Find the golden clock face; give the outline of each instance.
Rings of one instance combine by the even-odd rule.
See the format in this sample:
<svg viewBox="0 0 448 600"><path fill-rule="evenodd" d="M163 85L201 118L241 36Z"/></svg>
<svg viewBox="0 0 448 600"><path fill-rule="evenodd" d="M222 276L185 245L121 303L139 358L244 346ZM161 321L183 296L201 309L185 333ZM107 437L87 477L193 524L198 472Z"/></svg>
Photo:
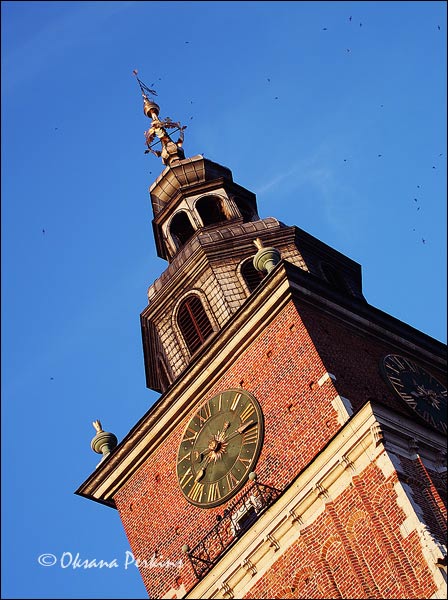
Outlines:
<svg viewBox="0 0 448 600"><path fill-rule="evenodd" d="M388 383L393 389L407 404L410 408L428 423L443 433L447 434L447 388L425 369L409 359L399 355L391 354L383 358L382 369Z"/></svg>
<svg viewBox="0 0 448 600"><path fill-rule="evenodd" d="M205 508L215 507L225 502L243 486L255 465L261 450L264 430L262 411L258 401L249 393L241 389L229 389L213 397L202 404L187 426L179 447L177 462L177 476L180 489L187 500L194 505Z"/></svg>

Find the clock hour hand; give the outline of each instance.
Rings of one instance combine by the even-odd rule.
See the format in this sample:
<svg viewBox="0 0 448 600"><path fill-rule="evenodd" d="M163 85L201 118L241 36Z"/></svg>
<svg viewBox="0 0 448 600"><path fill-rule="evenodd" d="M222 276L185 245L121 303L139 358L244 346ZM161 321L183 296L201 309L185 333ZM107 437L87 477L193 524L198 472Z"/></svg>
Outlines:
<svg viewBox="0 0 448 600"><path fill-rule="evenodd" d="M208 454L206 461L196 475L195 480L193 481L198 482L205 474L207 465L210 460L211 456L209 455Z"/></svg>

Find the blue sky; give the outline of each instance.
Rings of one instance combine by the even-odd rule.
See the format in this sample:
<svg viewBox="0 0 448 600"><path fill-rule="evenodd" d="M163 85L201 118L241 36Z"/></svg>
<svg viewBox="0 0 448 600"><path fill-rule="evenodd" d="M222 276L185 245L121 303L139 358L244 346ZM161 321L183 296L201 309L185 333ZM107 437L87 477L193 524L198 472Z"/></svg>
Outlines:
<svg viewBox="0 0 448 600"><path fill-rule="evenodd" d="M260 217L274 216L289 225L297 225L362 265L364 293L370 304L446 343L446 2L38 2L3 1L2 9L2 254L3 598L145 598L146 594L137 569L123 567L128 545L117 512L72 494L99 462L90 448L95 418L121 439L159 396L145 387L139 316L146 304L146 289L167 266L155 253L148 188L164 167L158 158L144 154L144 131L148 126L132 69L137 69L142 80L157 91L162 114L187 125L184 148L187 156L201 154L233 170L234 181L256 193ZM63 553L86 559L118 560L119 568L84 570L59 565ZM39 566L38 557L46 552L57 556L57 566Z"/></svg>

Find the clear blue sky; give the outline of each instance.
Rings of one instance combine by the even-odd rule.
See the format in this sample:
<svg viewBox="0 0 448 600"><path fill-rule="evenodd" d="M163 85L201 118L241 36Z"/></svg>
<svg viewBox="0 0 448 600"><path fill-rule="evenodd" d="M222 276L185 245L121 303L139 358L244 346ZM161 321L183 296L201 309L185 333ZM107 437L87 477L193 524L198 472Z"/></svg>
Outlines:
<svg viewBox="0 0 448 600"><path fill-rule="evenodd" d="M143 132L148 126L132 69L138 68L140 79L157 90L162 115L186 123L185 155L201 154L232 169L235 181L257 194L260 217L274 216L289 225L297 225L362 264L365 295L369 303L441 341L446 341L446 2L34 2L2 1L2 220L3 598L144 598L146 594L137 569L122 566L129 547L117 512L72 494L92 471L100 458L89 449L95 418L121 439L159 396L145 387L139 315L146 305L146 289L167 266L155 253L148 188L164 167L159 159L145 153ZM59 559L65 551L86 559L118 560L120 568L91 570L39 566L38 556L50 552Z"/></svg>

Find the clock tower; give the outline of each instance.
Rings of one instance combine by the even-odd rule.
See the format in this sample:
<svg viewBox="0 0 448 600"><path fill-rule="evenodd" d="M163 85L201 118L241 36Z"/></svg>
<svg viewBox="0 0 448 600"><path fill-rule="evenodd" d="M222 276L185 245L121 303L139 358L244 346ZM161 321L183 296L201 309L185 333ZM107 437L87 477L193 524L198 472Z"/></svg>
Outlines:
<svg viewBox="0 0 448 600"><path fill-rule="evenodd" d="M299 228L283 224L274 217L259 219L255 194L235 183L229 169L200 155L184 158L182 124L161 118L151 91L137 78L143 95L144 113L152 122L146 134L147 150L161 158L165 168L150 187L156 254L167 261L167 268L148 289L148 301L140 316L147 386L162 395L120 443L97 422L92 448L103 455L101 462L76 493L118 510L150 598L446 598L446 346L369 304L363 296L360 265Z"/></svg>

